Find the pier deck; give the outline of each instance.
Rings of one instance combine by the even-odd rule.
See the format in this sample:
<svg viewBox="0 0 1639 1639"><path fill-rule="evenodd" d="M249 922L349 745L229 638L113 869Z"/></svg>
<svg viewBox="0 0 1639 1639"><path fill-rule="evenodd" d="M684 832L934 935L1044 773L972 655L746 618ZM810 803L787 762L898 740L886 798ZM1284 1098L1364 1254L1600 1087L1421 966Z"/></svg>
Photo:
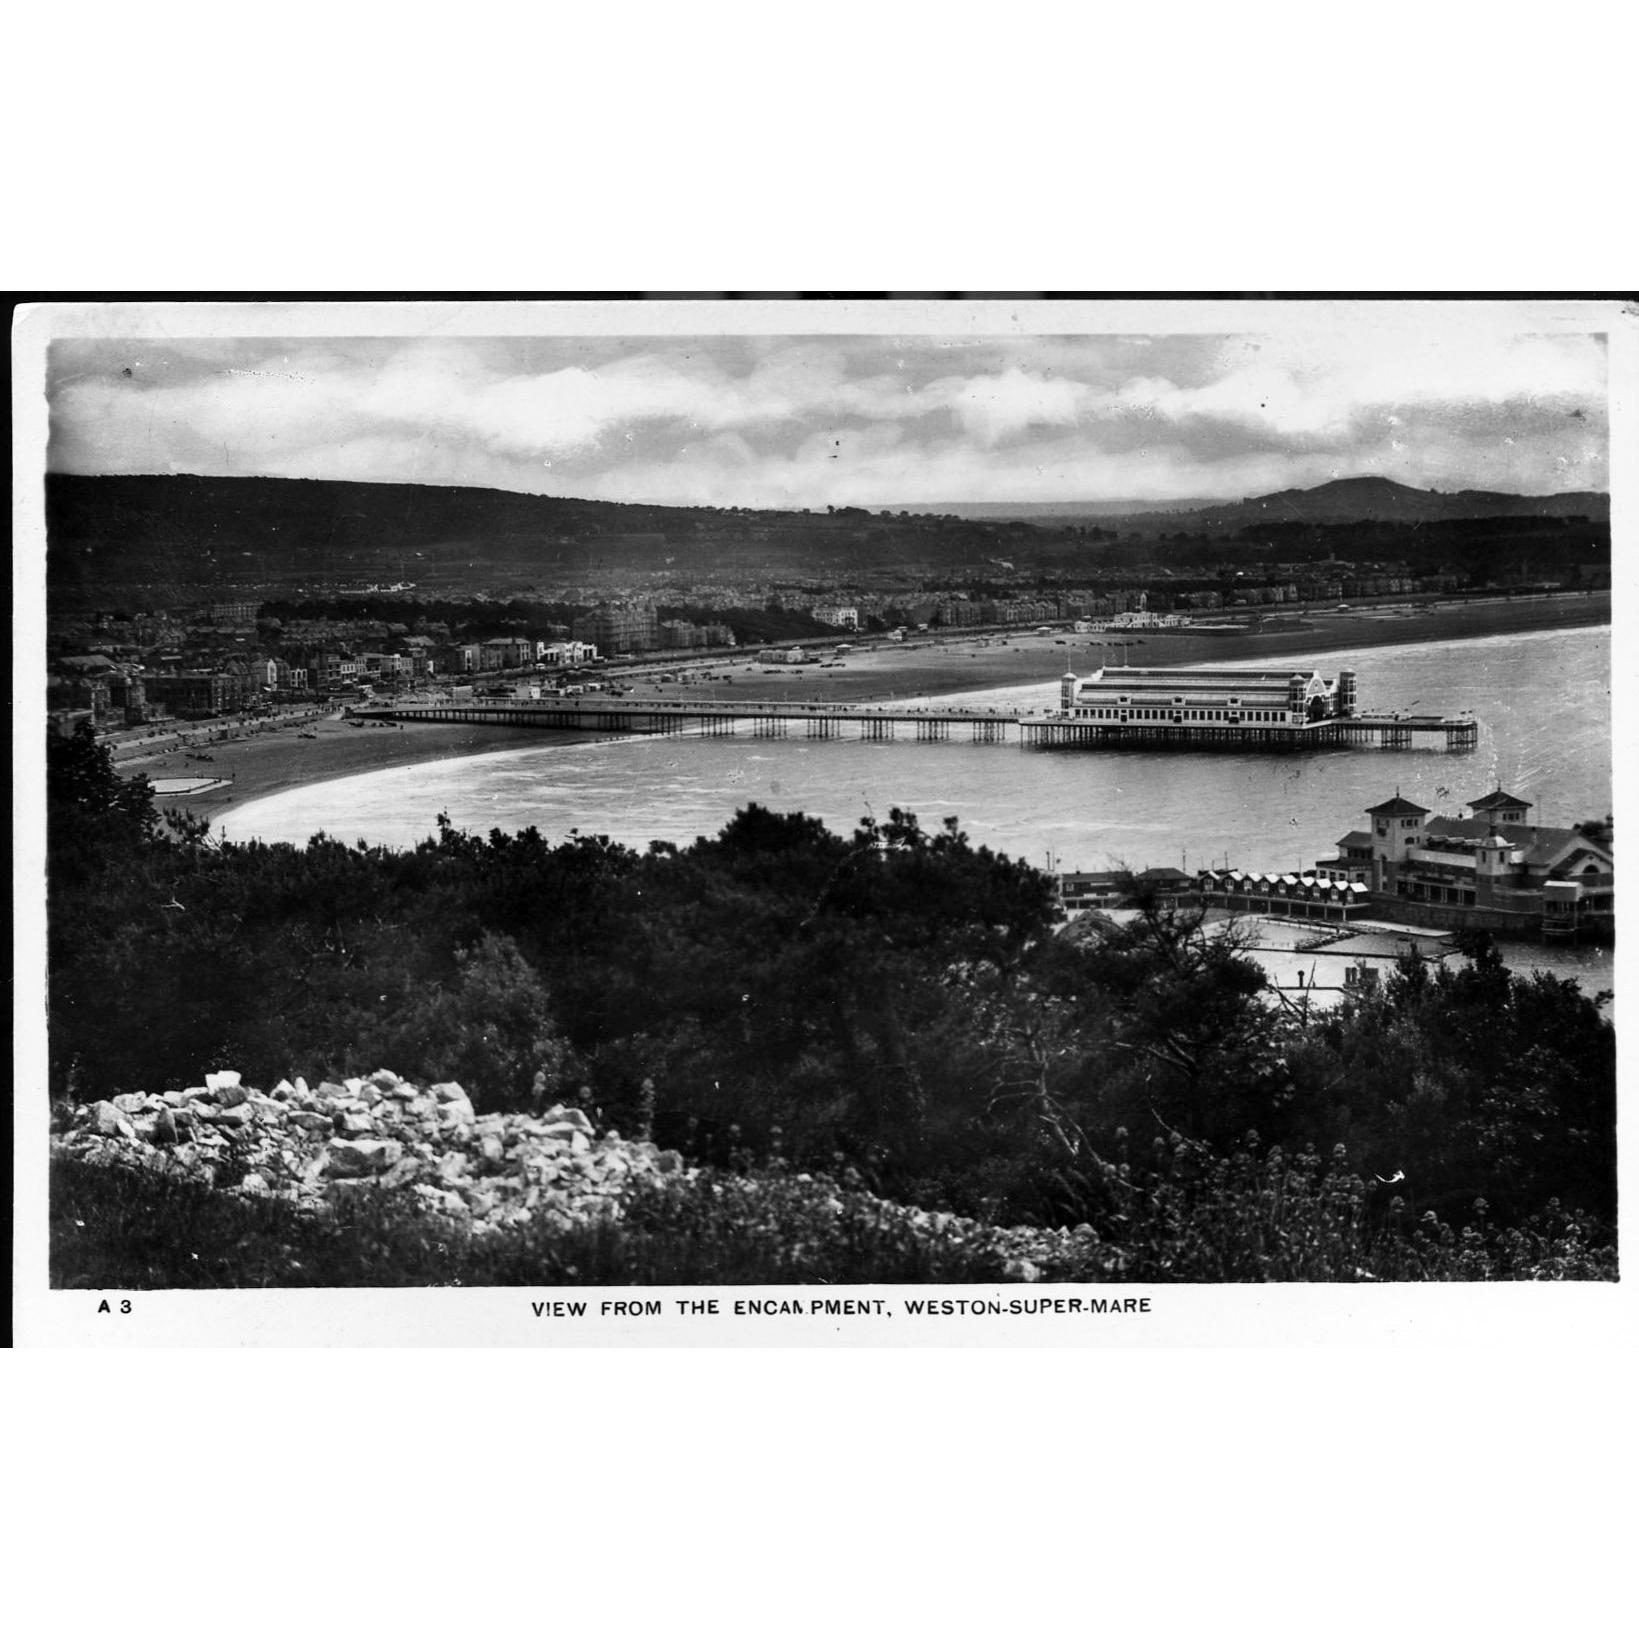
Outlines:
<svg viewBox="0 0 1639 1639"><path fill-rule="evenodd" d="M1362 715L1297 725L1131 724L1091 722L1052 712L1027 713L976 707L909 708L892 705L748 700L609 700L557 699L537 701L484 701L351 707L351 715L391 721L461 723L635 735L702 733L715 736L733 733L743 723L755 737L785 738L794 732L813 739L894 740L900 733L921 742L964 738L980 744L1015 744L1031 749L1132 749L1309 751L1350 747L1472 749L1478 744L1479 725L1473 717Z"/></svg>
<svg viewBox="0 0 1639 1639"><path fill-rule="evenodd" d="M1412 749L1423 745L1451 751L1471 750L1478 745L1479 723L1472 717L1365 715L1294 725L1238 724L1128 724L1087 722L1052 713L1020 720L1022 744L1039 749L1132 748L1150 749L1307 751L1342 748Z"/></svg>

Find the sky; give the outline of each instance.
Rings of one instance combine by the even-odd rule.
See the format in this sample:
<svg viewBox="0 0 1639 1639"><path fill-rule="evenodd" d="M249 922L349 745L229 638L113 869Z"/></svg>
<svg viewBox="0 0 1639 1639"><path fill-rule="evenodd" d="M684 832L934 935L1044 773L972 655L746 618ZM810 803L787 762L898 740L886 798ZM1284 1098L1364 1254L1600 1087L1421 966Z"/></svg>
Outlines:
<svg viewBox="0 0 1639 1639"><path fill-rule="evenodd" d="M556 495L680 504L793 506L1231 499L1371 473L1423 488L1483 488L1529 493L1609 489L1606 338L1423 321L1417 326L1339 324L1317 321L1254 334L586 336L57 339L49 346L50 468L79 473L202 473L471 485Z"/></svg>

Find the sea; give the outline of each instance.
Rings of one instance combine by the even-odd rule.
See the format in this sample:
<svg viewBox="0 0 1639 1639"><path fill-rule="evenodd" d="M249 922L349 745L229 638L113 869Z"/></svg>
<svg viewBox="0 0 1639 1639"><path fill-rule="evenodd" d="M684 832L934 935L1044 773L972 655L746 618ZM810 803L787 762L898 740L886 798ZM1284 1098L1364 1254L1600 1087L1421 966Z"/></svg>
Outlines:
<svg viewBox="0 0 1639 1639"><path fill-rule="evenodd" d="M972 842L1053 870L1223 865L1250 870L1309 870L1347 832L1366 825L1365 809L1398 793L1438 813L1465 814L1467 801L1500 787L1531 802L1534 823L1565 826L1612 812L1611 628L1597 627L1379 648L1320 649L1267 662L1285 668L1356 669L1361 711L1475 716L1482 727L1473 751L1346 749L1301 753L1026 749L1010 744L782 740L688 735L565 745L530 737L499 751L352 776L269 796L227 812L218 828L227 839L303 842L316 833L403 847L433 833L439 812L475 833L535 826L548 840L595 833L640 850L656 838L683 845L719 831L746 803L809 813L845 835L867 814L882 821L893 807L911 811L928 830L953 816ZM938 703L1032 709L1056 706L1059 680L1045 676L1039 684L943 694ZM1565 959L1608 983L1609 953L1573 952Z"/></svg>

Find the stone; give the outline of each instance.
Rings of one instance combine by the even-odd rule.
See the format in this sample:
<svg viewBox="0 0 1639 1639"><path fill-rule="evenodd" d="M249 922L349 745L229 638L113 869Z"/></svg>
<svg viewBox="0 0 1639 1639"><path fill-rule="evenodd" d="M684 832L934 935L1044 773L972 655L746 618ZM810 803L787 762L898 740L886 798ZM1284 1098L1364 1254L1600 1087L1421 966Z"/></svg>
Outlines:
<svg viewBox="0 0 1639 1639"><path fill-rule="evenodd" d="M362 1097L364 1085L363 1079L358 1077L344 1078L343 1087L346 1094L355 1099Z"/></svg>
<svg viewBox="0 0 1639 1639"><path fill-rule="evenodd" d="M207 1073L206 1084L210 1091L217 1092L240 1085L241 1077L239 1072L231 1070Z"/></svg>
<svg viewBox="0 0 1639 1639"><path fill-rule="evenodd" d="M324 1152L326 1170L343 1178L373 1176L385 1172L397 1164L402 1157L402 1145L393 1140L336 1138L330 1141Z"/></svg>
<svg viewBox="0 0 1639 1639"><path fill-rule="evenodd" d="M567 1108L560 1103L542 1113L542 1121L549 1123L560 1123L579 1128L583 1133L592 1134L593 1125L589 1118L579 1109Z"/></svg>
<svg viewBox="0 0 1639 1639"><path fill-rule="evenodd" d="M654 1159L656 1168L662 1174L680 1173L684 1167L684 1160L680 1152L673 1150L660 1150Z"/></svg>
<svg viewBox="0 0 1639 1639"><path fill-rule="evenodd" d="M327 1080L320 1083L317 1089L318 1097L333 1100L349 1096L347 1088L340 1084Z"/></svg>
<svg viewBox="0 0 1639 1639"><path fill-rule="evenodd" d="M176 1120L169 1108L162 1108L152 1117L150 1138L152 1142L167 1145L175 1144L178 1137L178 1128Z"/></svg>
<svg viewBox="0 0 1639 1639"><path fill-rule="evenodd" d="M308 1085L303 1077L296 1076L293 1083L293 1091L295 1098L299 1101L305 1101L311 1096Z"/></svg>
<svg viewBox="0 0 1639 1639"><path fill-rule="evenodd" d="M334 1118L323 1113L305 1110L295 1110L288 1113L286 1119L288 1124L307 1131L330 1131L334 1129Z"/></svg>
<svg viewBox="0 0 1639 1639"><path fill-rule="evenodd" d="M482 1156L485 1162L492 1165L501 1165L505 1160L505 1145L498 1133L488 1132L482 1135L480 1144Z"/></svg>
<svg viewBox="0 0 1639 1639"><path fill-rule="evenodd" d="M586 1131L574 1130L570 1136L570 1145L571 1153L578 1155L588 1153L591 1147L591 1142Z"/></svg>
<svg viewBox="0 0 1639 1639"><path fill-rule="evenodd" d="M93 1106L90 1112L90 1120L94 1131L104 1136L122 1136L135 1139L135 1129L125 1115L112 1102L102 1101Z"/></svg>
<svg viewBox="0 0 1639 1639"><path fill-rule="evenodd" d="M435 1106L439 1119L446 1124L475 1123L478 1119L477 1113L468 1097L464 1093L457 1099L451 1099Z"/></svg>
<svg viewBox="0 0 1639 1639"><path fill-rule="evenodd" d="M222 1109L230 1109L246 1103L250 1092L236 1081L232 1084L216 1089L214 1095L217 1106Z"/></svg>
<svg viewBox="0 0 1639 1639"><path fill-rule="evenodd" d="M421 1165L415 1157L404 1157L391 1166L381 1175L381 1182L385 1187L394 1188L401 1187L419 1176Z"/></svg>
<svg viewBox="0 0 1639 1639"><path fill-rule="evenodd" d="M443 1103L459 1099L465 1099L467 1095L461 1085L455 1082L442 1082L431 1085L427 1090L438 1102Z"/></svg>
<svg viewBox="0 0 1639 1639"><path fill-rule="evenodd" d="M458 1152L444 1154L438 1164L439 1175L448 1183L463 1177L468 1173L469 1165L468 1156Z"/></svg>
<svg viewBox="0 0 1639 1639"><path fill-rule="evenodd" d="M161 1095L164 1102L169 1106L176 1108L186 1107L189 1101L189 1093L178 1090L169 1090Z"/></svg>
<svg viewBox="0 0 1639 1639"><path fill-rule="evenodd" d="M374 1125L369 1116L361 1111L343 1111L335 1119L336 1129L345 1137L362 1137L374 1132Z"/></svg>
<svg viewBox="0 0 1639 1639"><path fill-rule="evenodd" d="M240 1106L205 1112L205 1118L217 1127L233 1130L243 1129L249 1125L252 1119L250 1112Z"/></svg>
<svg viewBox="0 0 1639 1639"><path fill-rule="evenodd" d="M401 1078L395 1073L386 1069L379 1069L366 1079L369 1083L380 1089L386 1090L397 1087L401 1082Z"/></svg>
<svg viewBox="0 0 1639 1639"><path fill-rule="evenodd" d="M268 1185L266 1181L259 1173L249 1172L241 1180L239 1186L240 1190L246 1193L263 1194L268 1192Z"/></svg>
<svg viewBox="0 0 1639 1639"><path fill-rule="evenodd" d="M142 1111L146 1107L147 1095L140 1092L117 1095L110 1101L116 1109L128 1115Z"/></svg>
<svg viewBox="0 0 1639 1639"><path fill-rule="evenodd" d="M271 1090L271 1096L284 1100L292 1098L296 1093L296 1089L290 1081L282 1078Z"/></svg>

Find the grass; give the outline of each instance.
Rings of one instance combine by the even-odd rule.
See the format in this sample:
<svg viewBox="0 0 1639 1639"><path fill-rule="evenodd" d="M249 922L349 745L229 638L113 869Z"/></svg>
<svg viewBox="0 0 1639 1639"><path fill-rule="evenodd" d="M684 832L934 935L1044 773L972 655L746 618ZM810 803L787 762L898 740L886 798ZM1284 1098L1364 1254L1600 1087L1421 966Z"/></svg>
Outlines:
<svg viewBox="0 0 1639 1639"><path fill-rule="evenodd" d="M949 1237L918 1235L905 1223L853 1213L836 1216L804 1185L783 1197L737 1186L726 1198L712 1196L710 1184L635 1197L626 1222L561 1228L542 1223L477 1237L441 1220L409 1213L391 1197L362 1192L321 1215L297 1212L283 1202L242 1197L136 1170L60 1160L52 1168L50 1277L53 1287L104 1290L322 1287L736 1285L797 1283L890 1284L1002 1279L1003 1259Z"/></svg>
<svg viewBox="0 0 1639 1639"><path fill-rule="evenodd" d="M57 1288L103 1290L403 1287L1000 1283L1024 1278L1088 1282L1175 1282L1616 1279L1616 1253L1599 1227L1554 1205L1523 1227L1455 1229L1432 1218L1370 1211L1369 1186L1311 1156L1271 1155L1230 1156L1192 1178L1149 1180L1077 1234L1002 1229L915 1212L821 1179L775 1169L747 1175L700 1173L634 1193L622 1222L563 1228L541 1222L481 1237L407 1210L394 1196L362 1191L323 1214L299 1213L283 1202L241 1197L149 1173L64 1159L52 1163L50 1282Z"/></svg>

